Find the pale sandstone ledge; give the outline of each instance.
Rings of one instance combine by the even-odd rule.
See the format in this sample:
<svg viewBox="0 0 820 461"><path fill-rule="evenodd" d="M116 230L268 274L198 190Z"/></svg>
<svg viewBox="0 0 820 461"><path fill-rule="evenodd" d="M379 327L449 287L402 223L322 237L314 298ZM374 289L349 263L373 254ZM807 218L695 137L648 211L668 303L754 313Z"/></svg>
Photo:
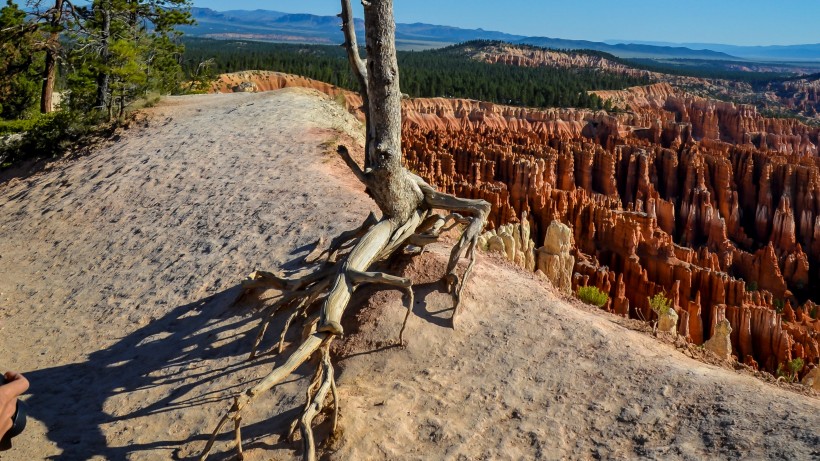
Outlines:
<svg viewBox="0 0 820 461"><path fill-rule="evenodd" d="M256 320L246 304L230 307L238 280L257 267L274 268L305 254L308 243L356 226L374 207L341 161L328 153L327 144L362 136L354 120L335 103L299 89L276 92L168 98L116 142L72 162L61 162L34 176L0 184L0 348L5 366L22 370L31 379L29 427L3 459L168 459L197 452L231 394L262 377L279 359L270 355L245 363ZM446 256L442 245L405 268L418 286L405 350L382 347L396 336L404 313L399 292L378 293L359 313L359 330L341 342L339 385L343 405L340 439L328 456L333 459L536 459L605 457L683 459L793 456L802 459L817 457L819 400L687 358L671 347L612 323L609 317L568 305L540 280L494 258L481 256L465 293L463 324L455 331L450 326L449 297L432 282L443 272ZM278 438L303 403L306 376L280 386L244 417L247 459L291 459L301 447ZM226 438L216 448L225 451Z"/></svg>

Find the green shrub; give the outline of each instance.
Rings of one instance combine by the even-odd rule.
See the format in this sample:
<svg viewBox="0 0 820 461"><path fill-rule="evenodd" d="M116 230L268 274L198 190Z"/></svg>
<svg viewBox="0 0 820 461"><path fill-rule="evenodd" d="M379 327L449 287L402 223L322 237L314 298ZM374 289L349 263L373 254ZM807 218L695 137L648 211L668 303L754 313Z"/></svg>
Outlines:
<svg viewBox="0 0 820 461"><path fill-rule="evenodd" d="M668 313L672 303L671 299L669 299L662 293L657 293L652 298L648 298L651 309L658 315L666 314Z"/></svg>
<svg viewBox="0 0 820 461"><path fill-rule="evenodd" d="M758 290L758 286L757 282L753 281L747 282L745 290L748 292L756 291Z"/></svg>
<svg viewBox="0 0 820 461"><path fill-rule="evenodd" d="M0 136L24 132L31 130L35 124L38 118L29 118L31 119L13 120L0 120Z"/></svg>
<svg viewBox="0 0 820 461"><path fill-rule="evenodd" d="M773 299L773 304L777 313L782 313L785 307L785 300L781 299Z"/></svg>
<svg viewBox="0 0 820 461"><path fill-rule="evenodd" d="M334 102L344 109L347 110L346 98L345 97L344 93L340 91L340 92L336 94L333 98Z"/></svg>
<svg viewBox="0 0 820 461"><path fill-rule="evenodd" d="M804 366L804 360L799 357L794 359L787 363L787 365L790 371L795 375L801 371Z"/></svg>
<svg viewBox="0 0 820 461"><path fill-rule="evenodd" d="M609 298L608 295L598 288L593 286L587 286L583 287L578 287L577 294L578 298L585 303L599 307L603 307L607 302Z"/></svg>
<svg viewBox="0 0 820 461"><path fill-rule="evenodd" d="M788 382L792 382L796 380L800 371L804 366L805 363L803 359L798 357L784 364L784 363L779 364L776 374L778 377L782 377Z"/></svg>
<svg viewBox="0 0 820 461"><path fill-rule="evenodd" d="M0 145L0 167L11 165L24 160L40 158L51 158L62 154L90 134L94 128L93 120L88 116L77 112L67 111L57 111L27 120L23 120L12 123L4 123L4 126L11 127L24 134L19 138Z"/></svg>

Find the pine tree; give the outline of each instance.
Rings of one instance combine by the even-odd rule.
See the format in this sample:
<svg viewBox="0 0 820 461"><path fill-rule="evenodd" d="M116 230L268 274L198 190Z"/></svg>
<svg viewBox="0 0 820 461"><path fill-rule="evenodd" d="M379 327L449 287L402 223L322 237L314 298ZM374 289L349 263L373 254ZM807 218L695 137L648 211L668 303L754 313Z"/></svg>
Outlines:
<svg viewBox="0 0 820 461"><path fill-rule="evenodd" d="M78 49L73 58L77 75L70 80L77 95L71 99L74 107L81 110L96 109L111 119L114 115L121 116L127 106L150 91L168 94L176 90L182 77L181 58L183 49L176 26L191 23L189 0L95 0L85 10L83 28L77 39ZM89 99L89 81L93 77L95 89L93 103Z"/></svg>
<svg viewBox="0 0 820 461"><path fill-rule="evenodd" d="M11 0L7 0L7 5L0 10L0 119L17 119L26 117L36 105L38 101L38 87L37 68L42 60L42 53L36 52L36 26L27 20L25 11L21 9Z"/></svg>
<svg viewBox="0 0 820 461"><path fill-rule="evenodd" d="M40 112L47 113L54 111L53 97L58 73L58 64L64 55L63 40L70 31L79 24L78 10L70 0L36 0L31 2L32 15L42 35L39 47L45 53L40 102Z"/></svg>

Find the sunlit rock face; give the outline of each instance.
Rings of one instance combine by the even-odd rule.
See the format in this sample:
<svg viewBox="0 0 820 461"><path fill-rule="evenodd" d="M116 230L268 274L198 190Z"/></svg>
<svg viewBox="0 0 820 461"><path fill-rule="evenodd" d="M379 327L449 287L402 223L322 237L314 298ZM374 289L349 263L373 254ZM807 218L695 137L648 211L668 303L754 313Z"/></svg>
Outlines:
<svg viewBox="0 0 820 461"><path fill-rule="evenodd" d="M615 92L598 92L629 111L611 114L600 111L564 109L535 110L467 100L437 99L405 100L403 146L407 166L444 191L465 197L486 199L493 205L489 225L494 229L526 219L533 242L542 243L553 220L568 225L573 234L574 286L594 285L610 294L607 310L641 320L657 319L647 300L656 293L666 293L679 317L677 332L699 345L713 337L720 321L725 318L730 326L731 353L741 362L773 372L781 364L801 356L808 364L820 361L820 324L816 302L820 301L820 275L820 158L818 152L820 130L789 119L764 118L753 107L699 98L678 92L665 83Z"/></svg>
<svg viewBox="0 0 820 461"><path fill-rule="evenodd" d="M743 363L772 372L783 364L800 356L808 364L820 364L820 269L820 129L789 119L762 117L754 107L707 99L680 92L666 82L626 90L595 92L622 110L615 113L575 109L530 109L470 100L436 98L403 100L403 146L406 165L443 191L470 198L483 198L492 204L486 244L509 254L510 261L537 271L539 249L553 220L567 225L572 231L574 266L571 288L593 284L611 296L604 308L616 314L649 321L657 319L647 299L657 293L666 293L678 315L678 333L700 345L714 336L718 323L725 318L730 324L731 354ZM212 88L212 92L263 91L295 86L314 88L331 96L362 118L360 96L322 82L275 72L242 72L222 75ZM816 99L816 90L804 89Z"/></svg>

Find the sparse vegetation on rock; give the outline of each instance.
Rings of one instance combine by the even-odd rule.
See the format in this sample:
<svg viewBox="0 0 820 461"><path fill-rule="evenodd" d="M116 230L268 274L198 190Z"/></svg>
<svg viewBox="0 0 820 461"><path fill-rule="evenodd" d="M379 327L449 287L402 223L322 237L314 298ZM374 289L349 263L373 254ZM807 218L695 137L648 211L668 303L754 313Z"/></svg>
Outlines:
<svg viewBox="0 0 820 461"><path fill-rule="evenodd" d="M777 376L784 379L788 382L794 382L798 380L799 373L803 368L805 364L804 360L798 357L789 361L790 362L782 363L778 366L777 372Z"/></svg>
<svg viewBox="0 0 820 461"><path fill-rule="evenodd" d="M657 327L659 331L667 333L676 333L677 329L677 324L679 316L672 306L672 300L668 298L662 293L657 293L648 299L650 308L655 312L658 317Z"/></svg>
<svg viewBox="0 0 820 461"><path fill-rule="evenodd" d="M649 298L649 304L652 310L658 314L659 316L668 314L672 304L671 300L666 297L663 293L658 293L653 296Z"/></svg>
<svg viewBox="0 0 820 461"><path fill-rule="evenodd" d="M583 286L578 288L576 293L579 299L585 303L598 307L603 307L607 303L609 299L608 295L598 288L594 286Z"/></svg>

